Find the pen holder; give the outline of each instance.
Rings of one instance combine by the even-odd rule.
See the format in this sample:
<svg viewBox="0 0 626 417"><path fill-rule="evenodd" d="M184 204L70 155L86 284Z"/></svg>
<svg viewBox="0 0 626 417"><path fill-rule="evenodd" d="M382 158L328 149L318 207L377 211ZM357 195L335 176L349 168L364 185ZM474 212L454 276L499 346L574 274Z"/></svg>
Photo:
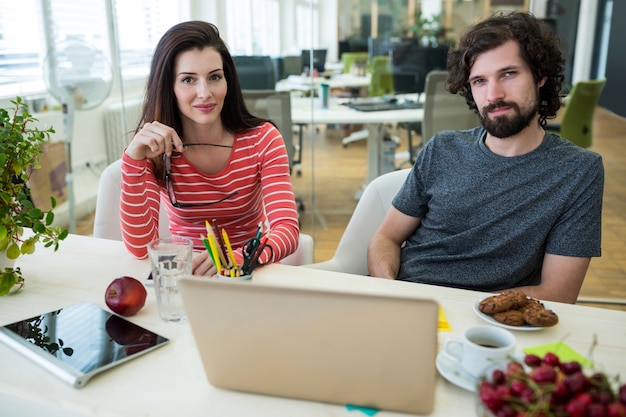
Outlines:
<svg viewBox="0 0 626 417"><path fill-rule="evenodd" d="M252 274L237 276L239 277L232 277L219 274L217 275L219 279L225 281L244 281L251 280L252 276Z"/></svg>

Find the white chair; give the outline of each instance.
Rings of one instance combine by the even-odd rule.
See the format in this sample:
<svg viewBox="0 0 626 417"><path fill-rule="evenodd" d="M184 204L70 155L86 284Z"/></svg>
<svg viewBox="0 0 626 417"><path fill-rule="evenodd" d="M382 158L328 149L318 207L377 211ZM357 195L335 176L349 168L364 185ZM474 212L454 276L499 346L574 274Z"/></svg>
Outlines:
<svg viewBox="0 0 626 417"><path fill-rule="evenodd" d="M99 238L103 238L113 240L122 240L119 211L121 188L121 159L112 163L104 169L100 177L95 214L93 236ZM281 261L284 264L297 266L313 262L313 249L314 245L312 237L309 235L300 233L298 250ZM169 220L165 210L160 210L159 225L159 234L161 237L170 235L169 228Z"/></svg>
<svg viewBox="0 0 626 417"><path fill-rule="evenodd" d="M409 168L390 172L380 176L371 181L365 189L338 244L334 255L330 260L313 264L305 265L303 267L362 275L368 275L367 260L367 247L371 238L379 226L391 206L391 202L403 184L410 170Z"/></svg>

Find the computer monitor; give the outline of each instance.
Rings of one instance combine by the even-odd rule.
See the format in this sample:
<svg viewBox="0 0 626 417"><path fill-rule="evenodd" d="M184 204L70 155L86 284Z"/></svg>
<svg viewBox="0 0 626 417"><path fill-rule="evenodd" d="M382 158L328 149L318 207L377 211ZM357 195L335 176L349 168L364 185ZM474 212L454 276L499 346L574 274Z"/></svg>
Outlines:
<svg viewBox="0 0 626 417"><path fill-rule="evenodd" d="M425 89L425 82L427 74L433 70L446 70L446 66L448 47L444 46L429 47L419 45L416 39L406 39L394 47L391 54L392 60L392 71L395 94L418 93L422 93Z"/></svg>
<svg viewBox="0 0 626 417"><path fill-rule="evenodd" d="M313 49L313 65L311 65L311 50L302 50L302 62L303 70L314 68L320 73L325 71L325 66L327 51L327 49Z"/></svg>
<svg viewBox="0 0 626 417"><path fill-rule="evenodd" d="M240 55L238 56L233 56L233 58L237 71L242 89L248 89L263 90L267 89L272 90L275 88L275 83L276 77L274 64L270 56L252 56Z"/></svg>

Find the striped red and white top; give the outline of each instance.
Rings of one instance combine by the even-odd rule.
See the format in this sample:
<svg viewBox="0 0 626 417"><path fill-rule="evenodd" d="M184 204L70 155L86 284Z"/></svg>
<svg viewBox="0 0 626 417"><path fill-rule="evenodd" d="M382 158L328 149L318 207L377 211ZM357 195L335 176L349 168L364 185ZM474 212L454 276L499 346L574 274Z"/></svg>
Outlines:
<svg viewBox="0 0 626 417"><path fill-rule="evenodd" d="M267 123L235 135L232 152L224 170L213 175L207 175L196 169L182 153L173 152L171 159L171 177L177 202L183 204L209 203L221 200L236 191L236 195L229 197L224 201L199 207L179 208L172 206L166 189L158 185L154 174L152 160L135 161L123 153L120 214L123 239L128 251L138 258L147 258L147 244L158 237L159 207L163 207L168 214L171 234L193 238L195 250L205 250L200 235L206 235L206 221L216 221L220 229L225 228L238 261L242 259L241 248L245 241L255 236L259 223L263 224L270 233L268 242L274 248L274 262L281 259L296 251L299 239L298 214L290 178L289 160L282 136L272 124Z"/></svg>

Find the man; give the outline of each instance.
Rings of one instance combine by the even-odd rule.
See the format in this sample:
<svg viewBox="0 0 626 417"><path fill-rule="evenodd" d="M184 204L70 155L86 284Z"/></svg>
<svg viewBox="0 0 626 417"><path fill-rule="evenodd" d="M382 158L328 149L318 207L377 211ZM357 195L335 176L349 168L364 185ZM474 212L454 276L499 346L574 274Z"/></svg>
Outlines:
<svg viewBox="0 0 626 417"><path fill-rule="evenodd" d="M372 276L486 291L520 288L528 295L540 299L575 303L592 256L600 256L601 216L604 170L601 157L543 129L547 118L554 118L560 106L559 93L563 80L563 61L555 34L535 18L525 13L516 12L509 15L496 15L478 24L463 36L457 47L448 53L448 87L451 93L463 94L471 108L480 116L482 126L468 131L445 131L437 133L424 148L368 248L368 268Z"/></svg>

